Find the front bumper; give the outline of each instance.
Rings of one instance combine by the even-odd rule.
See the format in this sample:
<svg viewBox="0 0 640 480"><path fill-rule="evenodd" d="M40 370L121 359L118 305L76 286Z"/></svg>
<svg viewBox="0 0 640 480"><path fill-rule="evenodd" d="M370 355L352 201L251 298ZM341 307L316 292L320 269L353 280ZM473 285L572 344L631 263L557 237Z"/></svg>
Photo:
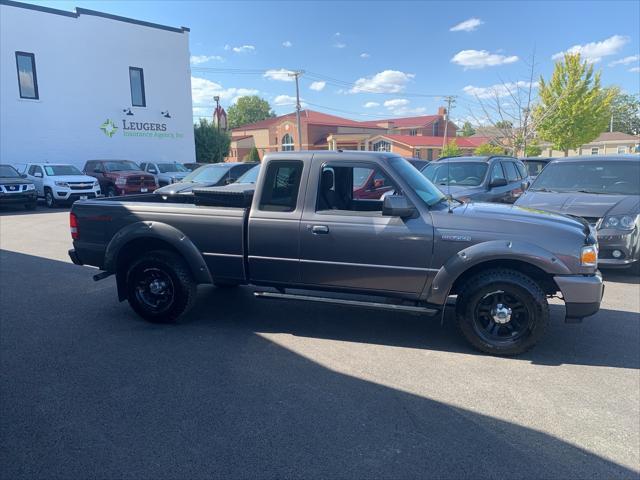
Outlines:
<svg viewBox="0 0 640 480"><path fill-rule="evenodd" d="M37 200L37 194L35 190L23 192L17 193L6 193L0 192L0 204L26 204L35 203Z"/></svg>
<svg viewBox="0 0 640 480"><path fill-rule="evenodd" d="M70 190L54 189L53 192L55 200L59 202L67 202L71 203L77 200L79 200L83 197L87 197L87 199L92 199L97 198L100 194L100 189L94 189L85 191L79 190Z"/></svg>
<svg viewBox="0 0 640 480"><path fill-rule="evenodd" d="M613 230L601 230L598 234L599 254L598 265L606 268L626 267L636 262L640 261L640 232L637 228L629 233L623 233ZM612 254L615 250L618 254L617 258Z"/></svg>
<svg viewBox="0 0 640 480"><path fill-rule="evenodd" d="M75 249L70 249L68 252L68 254L70 258L75 265L83 265L82 261L79 258Z"/></svg>
<svg viewBox="0 0 640 480"><path fill-rule="evenodd" d="M565 302L566 310L565 320L569 322L574 321L578 321L585 317L590 316L598 312L604 291L604 285L601 273L597 272L593 275L569 275L555 276L554 279L561 291Z"/></svg>

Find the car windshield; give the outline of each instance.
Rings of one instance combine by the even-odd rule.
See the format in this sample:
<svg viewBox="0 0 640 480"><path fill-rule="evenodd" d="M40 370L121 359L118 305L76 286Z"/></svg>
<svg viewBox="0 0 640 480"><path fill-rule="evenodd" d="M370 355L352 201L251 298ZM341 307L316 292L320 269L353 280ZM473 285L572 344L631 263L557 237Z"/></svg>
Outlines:
<svg viewBox="0 0 640 480"><path fill-rule="evenodd" d="M415 192L427 205L431 206L437 204L445 198L444 194L430 181L407 161L400 157L389 158L389 163L400 176Z"/></svg>
<svg viewBox="0 0 640 480"><path fill-rule="evenodd" d="M0 165L0 177L9 178L20 178L20 174L13 167L9 165Z"/></svg>
<svg viewBox="0 0 640 480"><path fill-rule="evenodd" d="M439 185L464 186L479 186L485 177L488 167L487 163L481 162L464 162L446 161L444 162L432 162L422 171L425 176L434 183Z"/></svg>
<svg viewBox="0 0 640 480"><path fill-rule="evenodd" d="M242 175L238 179L236 183L252 183L252 184L256 183L260 169L260 165L256 165L247 171Z"/></svg>
<svg viewBox="0 0 640 480"><path fill-rule="evenodd" d="M122 171L140 171L140 167L133 162L129 161L110 161L104 163L105 170L109 172Z"/></svg>
<svg viewBox="0 0 640 480"><path fill-rule="evenodd" d="M205 165L195 170L186 176L183 180L185 182L208 183L216 183L228 172L231 167L231 164L219 164Z"/></svg>
<svg viewBox="0 0 640 480"><path fill-rule="evenodd" d="M79 175L83 175L81 171L74 166L70 165L50 165L44 166L44 170L47 176L60 176Z"/></svg>
<svg viewBox="0 0 640 480"><path fill-rule="evenodd" d="M550 163L539 175L531 187L531 191L577 192L603 194L640 195L640 161L632 160L622 161L604 161L564 162Z"/></svg>
<svg viewBox="0 0 640 480"><path fill-rule="evenodd" d="M160 172L160 173L177 172L188 172L189 170L181 164L177 163L161 163L157 165Z"/></svg>
<svg viewBox="0 0 640 480"><path fill-rule="evenodd" d="M531 176L535 176L539 175L548 162L543 161L527 160L525 163L529 175Z"/></svg>

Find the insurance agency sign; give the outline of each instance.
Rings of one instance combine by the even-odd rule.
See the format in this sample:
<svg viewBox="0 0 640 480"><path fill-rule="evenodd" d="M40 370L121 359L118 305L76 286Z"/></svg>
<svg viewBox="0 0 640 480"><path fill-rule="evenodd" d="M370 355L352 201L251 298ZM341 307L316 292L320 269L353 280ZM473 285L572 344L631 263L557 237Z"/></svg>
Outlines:
<svg viewBox="0 0 640 480"><path fill-rule="evenodd" d="M172 130L170 126L166 123L149 122L124 119L117 121L107 118L99 127L103 134L110 138L119 135L126 137L138 137L164 139L180 139L184 137L183 133Z"/></svg>

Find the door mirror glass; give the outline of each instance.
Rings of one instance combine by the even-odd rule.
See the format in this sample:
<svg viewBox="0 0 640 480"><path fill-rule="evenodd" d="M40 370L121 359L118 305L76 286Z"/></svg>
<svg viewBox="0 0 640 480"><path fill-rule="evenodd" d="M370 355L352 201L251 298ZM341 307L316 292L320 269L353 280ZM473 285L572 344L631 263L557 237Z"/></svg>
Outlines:
<svg viewBox="0 0 640 480"><path fill-rule="evenodd" d="M506 186L508 184L506 179L502 178L495 178L497 179L493 179L489 185L490 190L491 189L493 188Z"/></svg>
<svg viewBox="0 0 640 480"><path fill-rule="evenodd" d="M43 176L42 172L35 172L34 175L34 177L40 178L44 177Z"/></svg>
<svg viewBox="0 0 640 480"><path fill-rule="evenodd" d="M521 185L521 187L523 191L528 189L530 184L529 183L528 181L523 181Z"/></svg>
<svg viewBox="0 0 640 480"><path fill-rule="evenodd" d="M382 212L383 216L391 216L403 218L412 217L416 212L416 208L408 202L405 196L401 195L388 195L384 198Z"/></svg>

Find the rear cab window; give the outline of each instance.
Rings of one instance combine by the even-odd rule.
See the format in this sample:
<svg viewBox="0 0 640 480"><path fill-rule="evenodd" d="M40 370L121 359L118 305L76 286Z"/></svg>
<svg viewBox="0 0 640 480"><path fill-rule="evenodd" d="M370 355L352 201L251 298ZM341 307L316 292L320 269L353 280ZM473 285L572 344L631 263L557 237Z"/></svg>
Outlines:
<svg viewBox="0 0 640 480"><path fill-rule="evenodd" d="M265 211L282 212L291 212L296 209L303 165L303 161L285 161L276 160L269 162L263 185L262 194L260 199L259 210Z"/></svg>

